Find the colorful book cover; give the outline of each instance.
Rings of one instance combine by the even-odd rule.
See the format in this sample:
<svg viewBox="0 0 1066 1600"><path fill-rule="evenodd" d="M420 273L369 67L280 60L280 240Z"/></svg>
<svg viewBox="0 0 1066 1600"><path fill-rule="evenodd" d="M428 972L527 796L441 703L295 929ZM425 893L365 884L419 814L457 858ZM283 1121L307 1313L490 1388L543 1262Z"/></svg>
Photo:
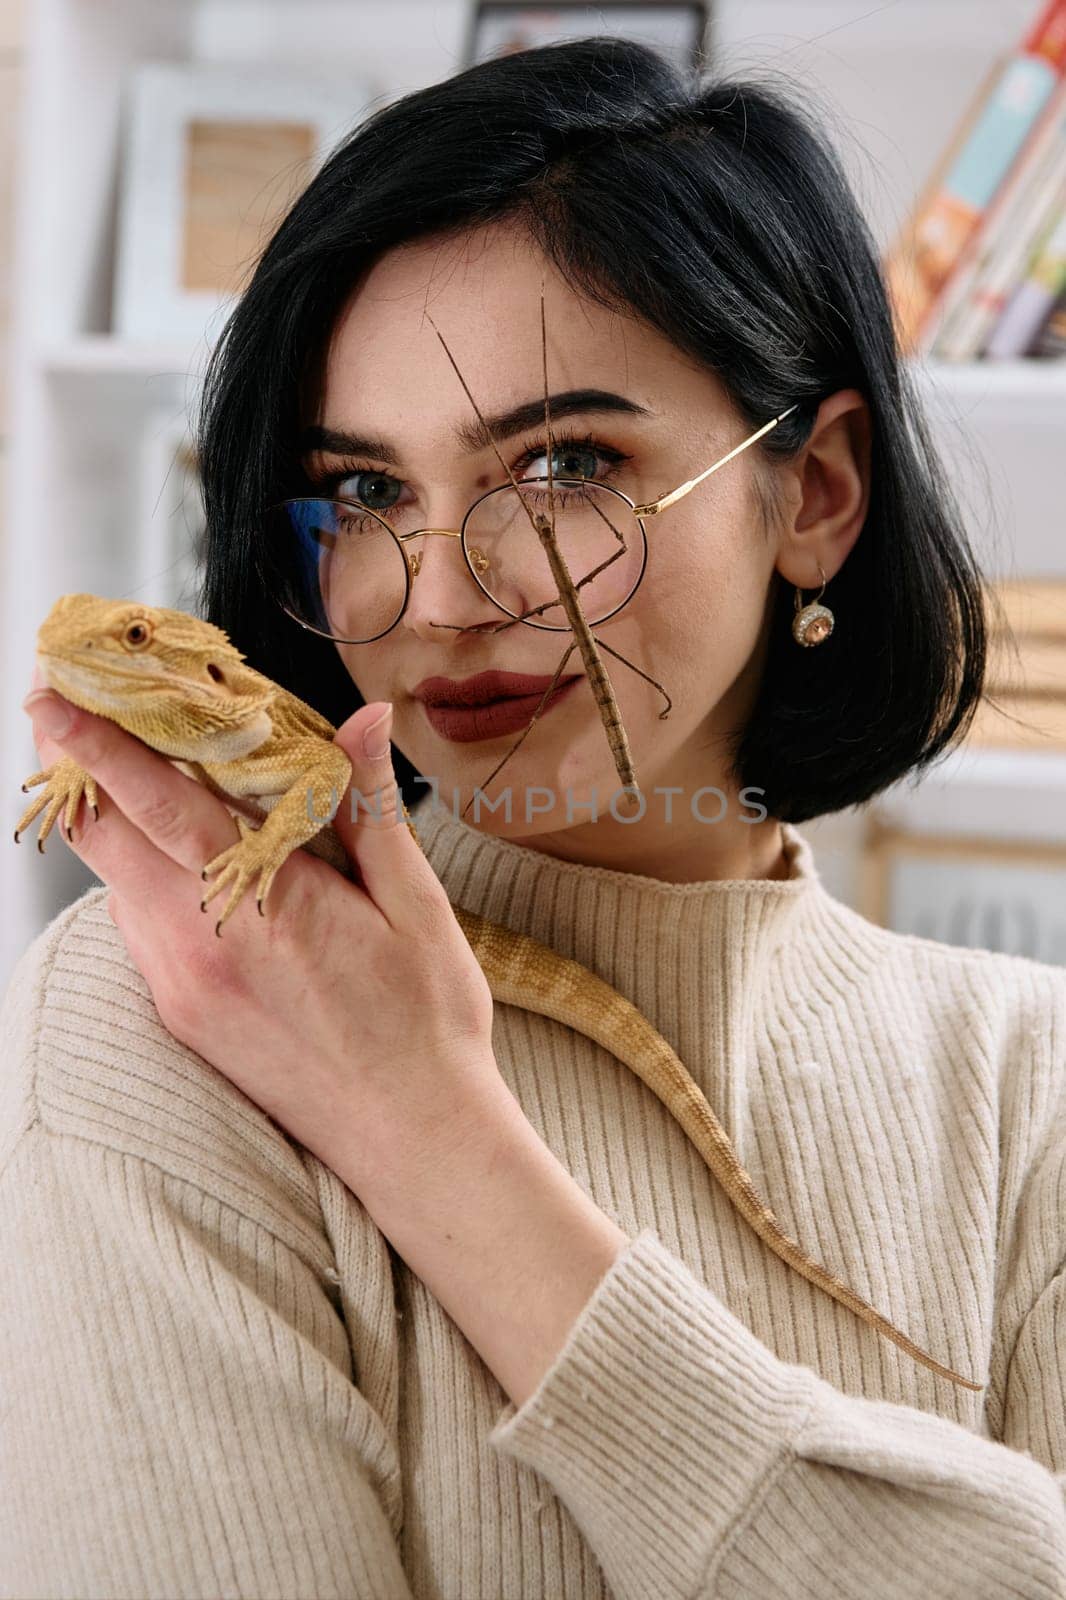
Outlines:
<svg viewBox="0 0 1066 1600"><path fill-rule="evenodd" d="M952 145L953 158L936 185L930 187L887 257L885 271L901 347L906 352L918 348L925 325L988 206L1022 150L1029 135L1066 70L1066 0L1049 0L1019 50L995 68L964 120L965 137L956 137Z"/></svg>
<svg viewBox="0 0 1066 1600"><path fill-rule="evenodd" d="M929 320L923 342L938 359L959 361L978 358L1015 288L1022 281L1066 181L1066 81L1057 90L1023 152L983 218L964 257L953 274Z"/></svg>
<svg viewBox="0 0 1066 1600"><path fill-rule="evenodd" d="M1020 356L1028 352L1059 298L1066 289L1066 187L1061 193L1057 211L1046 230L1026 278L1012 296L988 340L987 354L990 359L1003 359Z"/></svg>

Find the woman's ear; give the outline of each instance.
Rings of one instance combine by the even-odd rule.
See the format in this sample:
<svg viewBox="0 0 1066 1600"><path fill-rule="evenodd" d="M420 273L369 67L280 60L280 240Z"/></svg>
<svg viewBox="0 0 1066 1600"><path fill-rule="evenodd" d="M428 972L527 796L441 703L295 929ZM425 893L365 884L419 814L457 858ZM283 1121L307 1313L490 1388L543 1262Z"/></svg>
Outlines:
<svg viewBox="0 0 1066 1600"><path fill-rule="evenodd" d="M837 390L821 403L811 434L797 455L780 469L784 477L776 568L787 582L801 589L820 589L819 564L828 582L842 566L864 525L870 500L871 426L867 401L857 389Z"/></svg>

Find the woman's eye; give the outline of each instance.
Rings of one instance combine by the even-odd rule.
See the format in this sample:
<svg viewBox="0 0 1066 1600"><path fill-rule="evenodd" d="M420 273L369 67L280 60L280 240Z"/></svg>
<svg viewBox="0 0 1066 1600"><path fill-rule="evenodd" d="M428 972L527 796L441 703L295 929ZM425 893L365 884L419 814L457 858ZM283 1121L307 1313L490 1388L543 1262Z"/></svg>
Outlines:
<svg viewBox="0 0 1066 1600"><path fill-rule="evenodd" d="M354 500L374 510L391 509L396 503L403 485L400 481L385 474L369 471L358 471L334 482L333 493L340 499Z"/></svg>
<svg viewBox="0 0 1066 1600"><path fill-rule="evenodd" d="M565 445L555 448L552 454L552 476L563 478L595 478L601 453L589 446L579 445ZM539 454L529 459L522 471L522 477L548 477L548 451L542 450Z"/></svg>

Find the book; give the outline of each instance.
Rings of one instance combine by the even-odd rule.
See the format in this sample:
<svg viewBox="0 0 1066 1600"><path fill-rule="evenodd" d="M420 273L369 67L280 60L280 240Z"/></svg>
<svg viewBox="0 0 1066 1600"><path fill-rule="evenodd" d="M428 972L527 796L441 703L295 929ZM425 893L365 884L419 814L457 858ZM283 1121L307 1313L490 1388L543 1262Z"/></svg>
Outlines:
<svg viewBox="0 0 1066 1600"><path fill-rule="evenodd" d="M901 349L908 353L917 350L942 292L959 263L985 211L1023 149L1032 130L1066 71L1066 0L1048 0L1018 50L993 65L950 145L950 158L944 162L885 259L885 274Z"/></svg>
<svg viewBox="0 0 1066 1600"><path fill-rule="evenodd" d="M1015 288L1022 280L1066 180L1066 80L1057 88L1008 176L984 214L969 245L930 316L923 341L938 359L960 361L979 357Z"/></svg>
<svg viewBox="0 0 1066 1600"><path fill-rule="evenodd" d="M1036 357L1055 359L1066 357L1066 290L1056 303L1043 327L1038 334L1028 353Z"/></svg>
<svg viewBox="0 0 1066 1600"><path fill-rule="evenodd" d="M1028 352L1060 296L1066 291L1066 182L1063 183L1058 201L1035 252L1026 279L1015 289L989 338L986 352L989 359L1005 359L1023 355Z"/></svg>
<svg viewBox="0 0 1066 1600"><path fill-rule="evenodd" d="M928 254L919 250L917 234L918 219L930 214L949 174L966 144L983 109L990 99L1002 69L1002 63L998 60L991 66L920 195L908 221L881 263L901 351L910 354L917 348L919 327L922 320L918 310L928 301L930 291L924 274L930 265Z"/></svg>

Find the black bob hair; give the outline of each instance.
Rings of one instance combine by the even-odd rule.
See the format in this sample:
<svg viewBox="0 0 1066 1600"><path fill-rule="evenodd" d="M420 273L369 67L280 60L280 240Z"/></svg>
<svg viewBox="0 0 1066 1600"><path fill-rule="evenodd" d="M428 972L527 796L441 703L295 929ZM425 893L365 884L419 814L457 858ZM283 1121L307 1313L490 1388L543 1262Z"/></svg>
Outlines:
<svg viewBox="0 0 1066 1600"><path fill-rule="evenodd" d="M685 76L650 49L621 39L596 37L538 48L483 63L376 110L339 144L273 235L213 354L205 379L197 432L208 528L201 609L263 671L339 725L363 703L333 644L303 630L280 610L263 575L259 512L297 490L301 396L357 279L385 249L416 238L504 219L522 224L573 287L604 305L639 316L718 377L753 430L797 401L798 409L753 448L787 458L807 440L820 400L841 388L857 388L869 404L872 426L871 499L862 533L824 596L837 621L824 643L805 650L791 638L794 591L776 573L769 646L756 704L732 751L734 782L759 788L769 815L795 823L864 802L904 775L925 766L967 730L981 696L986 656L985 588L897 346L873 240L827 138L787 92L752 82ZM426 793L410 763L394 752L401 793L412 804Z"/></svg>

